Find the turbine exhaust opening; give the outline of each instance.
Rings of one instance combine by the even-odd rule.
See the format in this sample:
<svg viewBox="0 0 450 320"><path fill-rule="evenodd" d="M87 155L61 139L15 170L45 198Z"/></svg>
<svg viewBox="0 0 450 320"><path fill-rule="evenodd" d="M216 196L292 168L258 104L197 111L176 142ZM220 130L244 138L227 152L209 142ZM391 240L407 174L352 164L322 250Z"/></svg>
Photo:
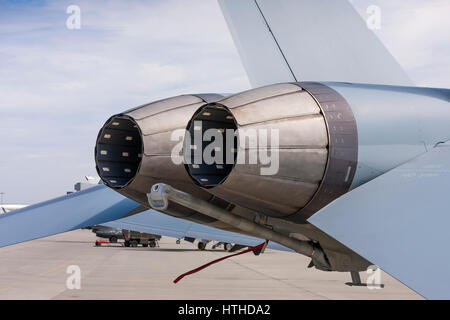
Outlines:
<svg viewBox="0 0 450 320"><path fill-rule="evenodd" d="M123 188L133 181L139 169L141 163L143 152L143 145L140 128L132 118L125 116L118 115L110 118L100 131L97 140L95 151L96 168L99 175L102 180L107 186L115 188Z"/></svg>
<svg viewBox="0 0 450 320"><path fill-rule="evenodd" d="M237 136L237 123L233 115L227 107L218 103L210 103L199 108L188 123L184 147L185 166L193 181L205 188L210 188L223 183L231 172L236 162L238 137Z"/></svg>

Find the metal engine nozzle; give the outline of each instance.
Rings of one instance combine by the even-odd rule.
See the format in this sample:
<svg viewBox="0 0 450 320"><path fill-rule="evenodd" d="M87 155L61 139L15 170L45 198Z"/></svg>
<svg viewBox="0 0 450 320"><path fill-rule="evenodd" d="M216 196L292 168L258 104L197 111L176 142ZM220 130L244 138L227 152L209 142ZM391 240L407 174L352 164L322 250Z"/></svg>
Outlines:
<svg viewBox="0 0 450 320"><path fill-rule="evenodd" d="M345 118L350 115L342 112L342 120L331 113L336 111L341 115L339 108L347 106L333 90L323 85L305 83L305 87L321 91L316 95L302 87L302 83L297 84L285 83L254 89L231 96L219 101L201 106L188 123L186 141L192 141L185 144L185 154L186 168L193 181L214 195L232 203L273 217L284 218L295 216L311 203L316 196L322 197L323 187L327 185L327 171L334 178L341 179L342 169L347 170L349 161L336 162L332 152L339 157L340 138L336 134L337 128L344 128L342 132L352 139L353 127L347 125L354 123ZM330 100L335 99L334 110L325 110L326 103L320 103L324 92ZM350 143L350 148L345 147L352 152L350 159L354 156L354 143ZM329 198L323 198L320 204L325 203ZM333 187L326 192L334 192Z"/></svg>

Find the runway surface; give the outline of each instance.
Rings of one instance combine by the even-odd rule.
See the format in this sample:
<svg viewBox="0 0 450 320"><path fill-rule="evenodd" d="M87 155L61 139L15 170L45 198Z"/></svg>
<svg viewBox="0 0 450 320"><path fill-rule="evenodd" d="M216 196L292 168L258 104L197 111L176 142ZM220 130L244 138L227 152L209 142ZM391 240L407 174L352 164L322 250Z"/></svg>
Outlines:
<svg viewBox="0 0 450 320"><path fill-rule="evenodd" d="M183 241L180 245L175 244L175 239L163 237L158 248L126 248L119 245L94 246L96 236L88 230L75 231L0 249L0 299L209 299L423 299L419 295L383 272L381 279L386 288L370 290L366 287L348 287L344 283L350 281L350 273L325 272L306 268L310 259L297 254L270 250L257 257L250 253L231 258L185 278L177 284L171 283L177 276L210 261L228 254L219 250L198 251L192 244ZM69 276L66 272L70 265L79 266L81 271L81 289L68 289L66 283ZM368 275L361 273L362 280L366 279Z"/></svg>

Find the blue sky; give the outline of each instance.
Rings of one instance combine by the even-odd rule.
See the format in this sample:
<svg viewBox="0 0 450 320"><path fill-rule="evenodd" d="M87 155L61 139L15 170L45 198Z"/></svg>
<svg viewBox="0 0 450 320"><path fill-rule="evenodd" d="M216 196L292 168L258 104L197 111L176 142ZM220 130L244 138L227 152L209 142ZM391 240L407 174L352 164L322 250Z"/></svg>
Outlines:
<svg viewBox="0 0 450 320"><path fill-rule="evenodd" d="M216 1L212 0L181 0L153 1L149 0L43 1L11 1L0 1L0 192L5 192L5 203L33 203L63 194L85 175L94 175L93 147L98 130L110 115L154 100L184 93L201 92L236 92L250 88L244 71ZM450 87L450 21L450 4L448 0L410 0L407 4L402 0L351 0L363 18L368 5L375 4L382 8L382 27L377 34L418 85L444 87ZM81 30L67 30L66 25L66 9L71 3L81 7L82 25Z"/></svg>

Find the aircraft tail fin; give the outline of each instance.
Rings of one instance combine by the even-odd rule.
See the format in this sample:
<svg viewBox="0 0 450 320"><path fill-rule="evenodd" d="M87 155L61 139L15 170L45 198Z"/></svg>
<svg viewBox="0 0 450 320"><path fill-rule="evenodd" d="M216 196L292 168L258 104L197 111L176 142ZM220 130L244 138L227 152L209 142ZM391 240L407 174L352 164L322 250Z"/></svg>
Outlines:
<svg viewBox="0 0 450 320"><path fill-rule="evenodd" d="M361 18L351 4L345 1L285 0L218 0L251 83L255 87L279 82L302 81L331 81L365 83L397 85L412 85L411 81L403 69Z"/></svg>

